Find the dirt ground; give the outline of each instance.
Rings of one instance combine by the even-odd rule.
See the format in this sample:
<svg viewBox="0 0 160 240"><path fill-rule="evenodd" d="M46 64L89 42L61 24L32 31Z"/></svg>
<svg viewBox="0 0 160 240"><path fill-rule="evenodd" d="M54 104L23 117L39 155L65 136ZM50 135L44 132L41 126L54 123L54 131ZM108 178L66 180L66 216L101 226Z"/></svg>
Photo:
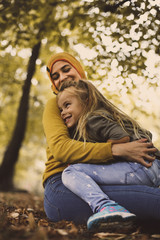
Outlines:
<svg viewBox="0 0 160 240"><path fill-rule="evenodd" d="M132 239L142 239L140 240L160 239L160 223L151 221L152 222L137 221L135 222L107 224L94 232L88 231L85 225L76 225L71 222L63 221L56 223L50 222L47 218L44 212L43 205L43 199L42 197L23 192L0 192L0 240L52 240L94 240L105 239L109 240L112 239L116 240L125 239L131 240Z"/></svg>

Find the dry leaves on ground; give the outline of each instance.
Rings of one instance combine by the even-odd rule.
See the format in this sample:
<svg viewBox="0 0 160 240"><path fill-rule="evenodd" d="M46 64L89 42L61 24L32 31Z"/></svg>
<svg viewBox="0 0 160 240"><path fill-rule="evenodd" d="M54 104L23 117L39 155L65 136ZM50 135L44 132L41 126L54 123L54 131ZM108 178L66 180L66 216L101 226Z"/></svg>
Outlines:
<svg viewBox="0 0 160 240"><path fill-rule="evenodd" d="M31 194L27 193L16 193L12 192L4 193L0 192L0 240L19 240L23 239L28 240L49 240L53 239L58 240L97 240L104 239L111 240L130 239L128 240L135 239L147 240L154 239L160 239L160 230L157 224L153 224L146 225L143 223L131 223L119 224L121 223L108 224L101 228L93 232L88 231L85 225L76 225L72 222L63 221L56 223L54 223L48 220L44 212L43 205L43 197L39 196L35 196Z"/></svg>

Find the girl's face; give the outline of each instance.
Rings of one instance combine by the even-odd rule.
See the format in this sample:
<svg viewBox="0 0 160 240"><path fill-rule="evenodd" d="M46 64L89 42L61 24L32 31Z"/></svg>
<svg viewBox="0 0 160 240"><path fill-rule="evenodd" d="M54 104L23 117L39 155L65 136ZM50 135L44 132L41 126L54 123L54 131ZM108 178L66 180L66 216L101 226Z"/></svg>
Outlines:
<svg viewBox="0 0 160 240"><path fill-rule="evenodd" d="M81 115L83 109L82 105L78 99L74 94L74 92L72 93L68 91L66 89L58 95L58 106L60 110L62 119L63 119L68 128L70 128L76 125ZM74 87L70 87L69 89L74 91Z"/></svg>
<svg viewBox="0 0 160 240"><path fill-rule="evenodd" d="M77 81L81 78L79 74L73 66L67 62L63 61L58 61L53 65L52 70L52 75L51 73L52 79L57 89L59 89L60 84L64 81L66 80L70 80Z"/></svg>

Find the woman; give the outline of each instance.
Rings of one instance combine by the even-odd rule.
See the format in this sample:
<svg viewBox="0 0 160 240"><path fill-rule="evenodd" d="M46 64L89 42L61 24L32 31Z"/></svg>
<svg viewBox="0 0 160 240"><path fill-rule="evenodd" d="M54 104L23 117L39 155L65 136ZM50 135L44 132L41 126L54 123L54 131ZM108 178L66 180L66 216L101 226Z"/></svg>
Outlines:
<svg viewBox="0 0 160 240"><path fill-rule="evenodd" d="M127 161L133 161L138 162L149 168L156 157L149 155L158 151L153 147L152 143L148 143L146 139L121 144L101 143L86 143L84 148L83 142L79 142L75 140L70 139L67 128L61 118L55 97L49 100L45 108L43 116L43 122L44 130L47 140L48 145L47 150L47 157L46 168L43 177L43 183L45 188L44 199L44 205L45 211L49 219L55 222L62 220L74 221L76 223L85 223L92 214L90 207L82 200L70 191L62 184L61 177L62 172L69 164L78 163L105 163L117 157L120 157ZM160 189L146 186L110 186L100 185L101 188L109 197L123 206L138 217L144 219L160 219ZM80 63L71 55L67 53L60 53L51 57L47 66L47 71L52 84L52 90L57 93L60 85L63 81L68 80L76 81L80 79L86 79L85 73Z"/></svg>

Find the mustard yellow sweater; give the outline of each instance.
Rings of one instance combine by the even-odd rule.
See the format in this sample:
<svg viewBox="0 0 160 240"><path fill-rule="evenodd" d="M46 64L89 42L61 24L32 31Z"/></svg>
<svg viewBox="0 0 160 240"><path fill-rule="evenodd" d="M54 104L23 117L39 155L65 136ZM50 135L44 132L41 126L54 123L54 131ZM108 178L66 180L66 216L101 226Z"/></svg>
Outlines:
<svg viewBox="0 0 160 240"><path fill-rule="evenodd" d="M52 97L47 103L43 114L43 124L44 130L46 137L48 146L47 149L47 158L46 167L43 176L43 184L47 178L56 173L62 172L69 164L80 163L78 162L87 163L104 163L108 161L113 159L111 149L111 143L86 143L84 146L84 143L76 140L70 139L69 135L68 130L61 118L59 110L56 101L56 97Z"/></svg>

